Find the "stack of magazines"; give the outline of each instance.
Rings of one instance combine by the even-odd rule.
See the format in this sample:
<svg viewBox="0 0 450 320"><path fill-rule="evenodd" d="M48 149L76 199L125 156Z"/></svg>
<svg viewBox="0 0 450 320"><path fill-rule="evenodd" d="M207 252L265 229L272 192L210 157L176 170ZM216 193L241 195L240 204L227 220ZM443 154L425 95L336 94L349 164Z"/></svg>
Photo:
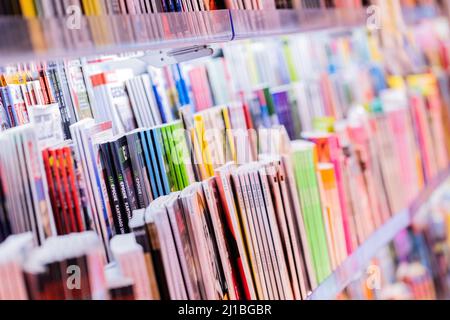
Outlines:
<svg viewBox="0 0 450 320"><path fill-rule="evenodd" d="M20 65L6 69L2 88L0 116L5 130L0 135L3 151L0 155L0 239L5 241L0 248L0 272L15 268L10 282L0 283L1 296L36 299L304 299L351 255L375 231L397 213L408 207L425 185L448 168L450 158L449 137L449 92L442 71L447 71L441 35L430 29L428 36L436 40L435 52L426 52L419 46L390 61L380 61L377 55L381 49L373 37L360 30L350 33L312 38L298 36L225 46L209 59L156 69L128 70L127 63L143 53L76 60L59 63ZM82 290L66 291L67 269L75 266L82 275ZM424 69L396 69L406 57ZM19 260L12 259L11 252L22 252ZM123 67L112 71L110 62ZM16 237L26 233L26 241Z"/></svg>

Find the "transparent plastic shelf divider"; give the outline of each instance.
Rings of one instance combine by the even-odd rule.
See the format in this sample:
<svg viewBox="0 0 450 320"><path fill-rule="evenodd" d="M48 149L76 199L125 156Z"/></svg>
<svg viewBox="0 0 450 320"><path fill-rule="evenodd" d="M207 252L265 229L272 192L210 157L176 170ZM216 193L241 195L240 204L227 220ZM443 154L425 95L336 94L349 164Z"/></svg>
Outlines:
<svg viewBox="0 0 450 320"><path fill-rule="evenodd" d="M393 217L384 225L380 228L362 245L336 270L307 298L310 300L324 300L335 299L337 295L353 281L361 277L371 260L381 248L390 242L398 233L406 228L410 225L410 219L409 210L404 210Z"/></svg>
<svg viewBox="0 0 450 320"><path fill-rule="evenodd" d="M411 216L413 220L415 216L419 211L425 202L430 199L434 192L438 189L449 179L450 175L450 167L437 175L437 177L428 183L427 188L425 188L413 202L410 207Z"/></svg>
<svg viewBox="0 0 450 320"><path fill-rule="evenodd" d="M368 16L365 10L366 9L310 9L308 10L302 10L298 11L298 17L300 25L300 32L319 30L336 29L341 29L365 26Z"/></svg>
<svg viewBox="0 0 450 320"><path fill-rule="evenodd" d="M436 178L429 182L407 209L400 212L395 215L371 236L349 257L321 284L314 291L308 298L308 300L324 300L335 299L337 295L341 292L353 281L361 277L369 265L371 260L382 247L386 245L401 231L410 226L416 213L427 201L431 196L450 176L450 168L448 168L436 176Z"/></svg>
<svg viewBox="0 0 450 320"><path fill-rule="evenodd" d="M123 15L95 17L82 17L79 25L70 25L67 20L62 18L44 19L27 19L11 17L0 17L0 28L9 31L3 33L0 48L0 60L2 64L14 62L21 62L30 60L87 55L95 55L103 53L111 53L136 50L154 50L166 48L173 48L229 41L232 39L232 28L229 10L215 10L217 11L164 13L144 15Z"/></svg>
<svg viewBox="0 0 450 320"><path fill-rule="evenodd" d="M299 26L298 13L294 10L284 9L282 10L230 10L232 18L235 37L235 39L245 39L258 37L269 36L293 33L299 31Z"/></svg>
<svg viewBox="0 0 450 320"><path fill-rule="evenodd" d="M352 27L365 25L366 17L365 10L359 9L314 9L292 10L287 9L285 10L251 10L247 11L237 10L231 10L235 39L244 39L269 36L288 34L308 31Z"/></svg>

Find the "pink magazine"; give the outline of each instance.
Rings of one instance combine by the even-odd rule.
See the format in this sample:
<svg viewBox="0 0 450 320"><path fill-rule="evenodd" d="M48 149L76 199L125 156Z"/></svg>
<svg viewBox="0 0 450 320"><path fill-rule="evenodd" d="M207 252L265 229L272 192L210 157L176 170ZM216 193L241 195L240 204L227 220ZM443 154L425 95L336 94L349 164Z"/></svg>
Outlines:
<svg viewBox="0 0 450 320"><path fill-rule="evenodd" d="M97 245L89 251L89 253L87 256L89 275L89 281L91 288L92 298L95 300L103 300L107 299L107 285L105 276L104 271L104 267L106 263L104 257L103 248Z"/></svg>
<svg viewBox="0 0 450 320"><path fill-rule="evenodd" d="M384 219L382 209L380 202L385 201L384 197L380 198L381 195L377 192L377 181L374 175L373 160L373 153L371 152L369 134L368 135L369 128L365 129L365 127L361 125L362 126L350 127L349 130L349 135L354 144L359 161L363 163L362 175L364 187L367 192L367 196L371 213L371 219L374 227L378 227L382 225L385 220Z"/></svg>
<svg viewBox="0 0 450 320"><path fill-rule="evenodd" d="M417 138L422 157L423 170L424 174L425 181L428 181L437 174L437 166L434 159L435 159L434 149L432 143L431 131L429 125L427 118L424 102L422 98L417 95L413 95L410 102L412 112L412 116L414 120Z"/></svg>
<svg viewBox="0 0 450 320"><path fill-rule="evenodd" d="M394 110L387 113L392 132L395 137L397 147L396 150L398 159L401 164L399 173L402 181L402 184L406 189L404 193L408 198L404 199L408 204L417 195L420 189L420 181L418 177L415 157L416 151L416 147L413 139L414 137L408 116L407 110L398 109L400 110Z"/></svg>
<svg viewBox="0 0 450 320"><path fill-rule="evenodd" d="M123 275L124 276L133 280L135 293L137 300L151 300L152 296L150 290L150 283L146 269L145 259L142 247L138 244L136 242L134 234L128 234L124 235L118 235L111 239L111 249Z"/></svg>
<svg viewBox="0 0 450 320"><path fill-rule="evenodd" d="M324 103L325 112L327 116L331 117L336 118L338 117L338 113L336 109L336 100L337 100L334 96L334 94L332 84L330 81L329 75L327 73L323 73L320 77L320 86L323 99Z"/></svg>
<svg viewBox="0 0 450 320"><path fill-rule="evenodd" d="M192 88L196 110L197 111L201 111L209 108L213 106L213 103L210 91L206 72L206 68L204 66L196 67L189 71L189 75L190 81Z"/></svg>
<svg viewBox="0 0 450 320"><path fill-rule="evenodd" d="M439 95L436 93L431 95L427 97L427 103L429 114L429 118L431 121L431 129L435 150L436 161L439 171L446 169L448 165L448 159L446 147L443 141L445 141L445 132L442 119L445 119L442 110L442 102Z"/></svg>
<svg viewBox="0 0 450 320"><path fill-rule="evenodd" d="M0 277L2 280L0 286L0 300L28 300L28 297L26 289L23 275L23 271L18 263L14 261L9 261L11 262L0 265Z"/></svg>
<svg viewBox="0 0 450 320"><path fill-rule="evenodd" d="M340 152L339 141L337 135L322 133L305 133L303 137L316 144L319 158L318 162L329 162L333 164L335 169L337 183L340 203L341 207L342 217L347 249L347 253L350 255L355 249L352 239L352 234L354 234L354 230L352 230L349 220L349 208L348 208L343 180L343 168L342 163L343 159Z"/></svg>

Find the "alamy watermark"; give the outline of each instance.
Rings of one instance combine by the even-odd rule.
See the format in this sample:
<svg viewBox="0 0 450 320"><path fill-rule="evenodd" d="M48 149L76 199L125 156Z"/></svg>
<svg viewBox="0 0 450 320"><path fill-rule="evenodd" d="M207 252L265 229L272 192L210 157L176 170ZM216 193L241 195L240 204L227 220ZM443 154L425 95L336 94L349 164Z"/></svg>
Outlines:
<svg viewBox="0 0 450 320"><path fill-rule="evenodd" d="M366 26L369 31L376 31L381 29L382 27L382 12L380 7L376 5L371 5L367 7L366 12L367 15Z"/></svg>
<svg viewBox="0 0 450 320"><path fill-rule="evenodd" d="M81 288L81 269L79 266L75 265L71 265L67 267L66 273L68 276L66 282L67 289L72 290L80 290Z"/></svg>
<svg viewBox="0 0 450 320"><path fill-rule="evenodd" d="M366 286L369 290L381 290L382 281L381 274L381 270L379 266L375 265L370 265L366 270L366 275L367 277L365 282Z"/></svg>
<svg viewBox="0 0 450 320"><path fill-rule="evenodd" d="M66 25L68 29L73 30L79 30L81 29L81 25L82 11L80 6L74 5L72 5L67 7L66 12L67 17L66 21Z"/></svg>

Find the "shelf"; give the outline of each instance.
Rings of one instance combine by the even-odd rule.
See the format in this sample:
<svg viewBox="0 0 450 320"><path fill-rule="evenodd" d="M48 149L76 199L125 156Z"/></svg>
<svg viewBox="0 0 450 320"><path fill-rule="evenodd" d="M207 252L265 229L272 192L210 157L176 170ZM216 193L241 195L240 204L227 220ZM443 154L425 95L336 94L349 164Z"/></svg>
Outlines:
<svg viewBox="0 0 450 320"><path fill-rule="evenodd" d="M361 271L367 267L371 260L380 249L391 241L395 235L409 226L410 222L410 217L409 210L405 210L395 215L384 226L380 228L362 245L348 258L344 262L341 266L316 289L308 298L310 300L330 300L335 299L337 295L345 289L355 278L359 277Z"/></svg>
<svg viewBox="0 0 450 320"><path fill-rule="evenodd" d="M65 58L131 51L164 49L230 41L233 37L231 17L229 10L215 10L217 11L164 13L145 15L123 15L96 17L82 17L79 25L74 28L68 28L68 22L65 18L39 19L27 19L16 17L0 17L0 29L9 31L3 34L0 44L0 62L4 64L34 60L47 60L64 57Z"/></svg>
<svg viewBox="0 0 450 320"><path fill-rule="evenodd" d="M434 191L438 189L442 184L446 182L450 176L450 167L441 173L434 179L428 183L427 188L425 188L413 202L410 207L411 219L414 219L415 215L419 212L419 210L428 199L433 195Z"/></svg>
<svg viewBox="0 0 450 320"><path fill-rule="evenodd" d="M323 30L344 29L365 26L367 21L367 14L366 9L322 9L318 10L305 10L300 12L299 15L300 26L301 32Z"/></svg>
<svg viewBox="0 0 450 320"><path fill-rule="evenodd" d="M419 195L409 208L398 213L380 228L349 257L345 260L343 264L328 277L308 298L308 300L333 300L340 293L354 280L360 277L361 273L365 270L379 250L389 243L397 234L406 228L409 227L416 212L439 187L444 181L450 177L450 168L440 174L431 182L427 186Z"/></svg>
<svg viewBox="0 0 450 320"><path fill-rule="evenodd" d="M9 31L3 33L0 43L0 65L36 60L48 60L60 58L67 58L130 51L167 49L226 42L230 41L330 29L344 29L365 25L367 18L366 9L315 9L293 10L284 10L223 10L196 12L179 12L137 15L124 15L93 17L82 17L78 26L70 28L66 18L49 18L43 19L0 16L0 29ZM432 16L429 10L422 9L417 11L405 12L409 19L414 20Z"/></svg>
<svg viewBox="0 0 450 320"><path fill-rule="evenodd" d="M366 14L365 10L359 9L317 9L289 10L265 10L247 11L231 10L234 32L234 39L246 39L289 34L309 31L352 27L364 25L366 20Z"/></svg>
<svg viewBox="0 0 450 320"><path fill-rule="evenodd" d="M241 10L230 10L233 24L233 39L239 40L242 39L248 39L257 37L272 36L293 33L297 32L299 28L299 20L298 13L294 10L253 10L249 11Z"/></svg>

